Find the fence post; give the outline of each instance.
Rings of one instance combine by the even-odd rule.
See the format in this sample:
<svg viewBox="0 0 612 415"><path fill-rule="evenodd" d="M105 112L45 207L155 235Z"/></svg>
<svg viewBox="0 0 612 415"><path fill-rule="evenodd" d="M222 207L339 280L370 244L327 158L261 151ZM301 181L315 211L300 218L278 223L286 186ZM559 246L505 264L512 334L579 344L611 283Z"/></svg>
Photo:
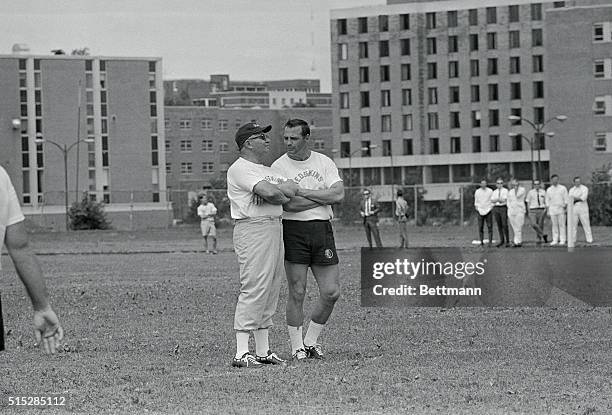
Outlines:
<svg viewBox="0 0 612 415"><path fill-rule="evenodd" d="M417 185L414 185L414 214L415 226L418 226L418 190Z"/></svg>
<svg viewBox="0 0 612 415"><path fill-rule="evenodd" d="M463 228L464 224L464 205L463 190L463 186L461 186L459 187L460 207L460 224Z"/></svg>
<svg viewBox="0 0 612 415"><path fill-rule="evenodd" d="M130 212L129 216L130 226L130 230L132 231L134 230L133 225L133 217L134 199L134 192L132 191L130 191Z"/></svg>

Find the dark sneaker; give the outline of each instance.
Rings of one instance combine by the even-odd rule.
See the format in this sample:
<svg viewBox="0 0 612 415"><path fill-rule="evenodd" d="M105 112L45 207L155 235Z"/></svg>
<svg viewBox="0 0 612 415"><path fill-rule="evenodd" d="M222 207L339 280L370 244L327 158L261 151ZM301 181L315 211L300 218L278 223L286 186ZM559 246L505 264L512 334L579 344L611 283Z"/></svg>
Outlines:
<svg viewBox="0 0 612 415"><path fill-rule="evenodd" d="M316 344L313 346L304 346L305 351L308 358L321 359L323 358L323 354L321 345L320 344Z"/></svg>
<svg viewBox="0 0 612 415"><path fill-rule="evenodd" d="M292 359L298 361L305 360L308 356L305 350L303 349L299 349L292 355Z"/></svg>
<svg viewBox="0 0 612 415"><path fill-rule="evenodd" d="M503 242L501 242L495 245L495 246L499 248L500 247L502 247L506 244Z"/></svg>
<svg viewBox="0 0 612 415"><path fill-rule="evenodd" d="M548 243L548 235L545 234L543 235L544 243Z"/></svg>
<svg viewBox="0 0 612 415"><path fill-rule="evenodd" d="M276 353L269 351L268 350L268 355L263 357L257 356L256 357L257 362L264 364L280 365L285 366L287 365L287 362L279 357Z"/></svg>
<svg viewBox="0 0 612 415"><path fill-rule="evenodd" d="M212 253L214 255L215 255L219 252L217 250L213 250Z"/></svg>
<svg viewBox="0 0 612 415"><path fill-rule="evenodd" d="M263 364L258 361L251 353L247 352L240 358L234 358L232 362L232 367L247 368L258 368L263 367Z"/></svg>

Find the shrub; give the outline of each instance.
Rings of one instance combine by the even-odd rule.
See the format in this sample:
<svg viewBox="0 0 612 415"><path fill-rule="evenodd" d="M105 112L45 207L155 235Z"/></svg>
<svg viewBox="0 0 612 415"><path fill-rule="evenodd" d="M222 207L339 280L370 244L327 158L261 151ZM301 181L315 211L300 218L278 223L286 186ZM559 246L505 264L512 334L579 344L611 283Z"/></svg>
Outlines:
<svg viewBox="0 0 612 415"><path fill-rule="evenodd" d="M110 223L106 216L103 203L99 203L89 199L86 194L81 201L73 203L68 212L70 225L70 229L75 230L80 230L99 229L104 230L110 228Z"/></svg>

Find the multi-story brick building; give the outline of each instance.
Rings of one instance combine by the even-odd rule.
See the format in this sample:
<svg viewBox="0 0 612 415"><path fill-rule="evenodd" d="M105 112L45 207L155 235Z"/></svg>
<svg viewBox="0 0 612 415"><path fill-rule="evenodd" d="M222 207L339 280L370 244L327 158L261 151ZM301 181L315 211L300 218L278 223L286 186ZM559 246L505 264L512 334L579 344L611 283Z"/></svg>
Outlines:
<svg viewBox="0 0 612 415"><path fill-rule="evenodd" d="M593 102L608 102L606 72L612 52L609 41L610 7L605 0L584 0L544 2L525 0L486 0L414 1L389 0L387 5L334 10L331 17L333 132L335 144L341 151L336 161L353 185L374 186L382 200L391 200L391 184L422 184L427 191L425 199L440 200L457 191L457 186L488 175L513 175L525 181L538 174L532 159L541 158L542 176L546 180L552 167L566 181L575 175L589 176L594 164L612 161L603 146L611 127L609 119L593 113ZM532 122L546 134L542 140L527 121ZM594 40L593 33L600 28L604 40ZM597 64L604 75L593 74Z"/></svg>
<svg viewBox="0 0 612 415"><path fill-rule="evenodd" d="M83 56L66 56L2 55L0 60L0 164L6 168L14 184L26 214L48 227L62 228L64 221L64 148L68 148L68 186L70 204L87 193L90 198L106 202L107 212L117 227L134 227L135 210L152 219L152 223L167 224L169 212L166 197L165 167L164 140L164 117L161 58L126 58Z"/></svg>

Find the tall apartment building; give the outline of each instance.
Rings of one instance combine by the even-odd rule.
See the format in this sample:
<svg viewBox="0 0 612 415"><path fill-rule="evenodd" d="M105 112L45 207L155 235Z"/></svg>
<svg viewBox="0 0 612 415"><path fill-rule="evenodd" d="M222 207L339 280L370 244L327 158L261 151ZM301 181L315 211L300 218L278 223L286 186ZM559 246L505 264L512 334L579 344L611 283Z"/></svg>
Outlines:
<svg viewBox="0 0 612 415"><path fill-rule="evenodd" d="M603 145L612 126L607 118L608 103L603 116L594 111L594 104L607 103L610 84L606 83L612 49L608 40L611 20L609 2L604 0L537 2L526 0L485 0L413 1L389 0L387 5L334 10L331 16L333 131L335 146L340 150L336 161L352 185L373 186L382 200L391 200L391 184L422 184L427 191L426 199L439 200L457 192L457 186L491 174L512 175L522 180L532 179L532 157L541 159L544 180L554 168L566 182L574 175L590 176L593 164L612 160ZM541 131L549 135L537 136L527 120L539 127L552 119ZM602 31L604 40L594 40L595 30Z"/></svg>
<svg viewBox="0 0 612 415"><path fill-rule="evenodd" d="M168 106L165 109L165 137L166 171L168 188L195 191L211 186L215 180L224 180L228 167L239 157L235 141L235 132L242 124L253 121L257 122L261 125L272 125L273 129L269 134L271 141L271 151L265 163L269 165L285 151L283 136L283 126L289 118L301 118L311 125L311 148L332 157L332 130L331 109L327 108L249 109L210 108L197 106L184 107Z"/></svg>
<svg viewBox="0 0 612 415"><path fill-rule="evenodd" d="M0 61L0 164L6 168L14 184L25 212L48 227L62 228L64 220L64 149L68 149L68 186L70 204L87 192L89 198L105 202L107 212L117 227L127 227L125 221L129 211L133 220L135 209L162 226L168 223L168 209L166 198L165 164L163 119L164 119L162 65L161 58L128 58L56 55L52 56L20 55L1 55Z"/></svg>

